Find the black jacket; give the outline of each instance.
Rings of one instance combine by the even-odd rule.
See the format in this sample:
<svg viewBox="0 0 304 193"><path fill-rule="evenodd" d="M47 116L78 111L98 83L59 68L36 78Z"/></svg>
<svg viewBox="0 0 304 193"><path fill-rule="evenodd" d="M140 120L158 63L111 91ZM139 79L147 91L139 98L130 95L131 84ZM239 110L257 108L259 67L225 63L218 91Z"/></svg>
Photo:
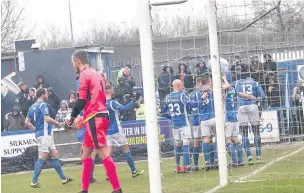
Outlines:
<svg viewBox="0 0 304 193"><path fill-rule="evenodd" d="M26 112L27 112L31 104L29 97L29 90L23 91L22 89L21 92L18 94L17 98L16 103L18 103L21 109L21 111ZM26 116L25 114L24 116Z"/></svg>
<svg viewBox="0 0 304 193"><path fill-rule="evenodd" d="M163 71L159 77L158 78L158 90L160 94L165 94L165 95L170 93L171 91L172 83L175 78L174 75L174 71L172 67L168 67L170 68L170 72L167 72L166 68L169 66L164 66Z"/></svg>
<svg viewBox="0 0 304 193"><path fill-rule="evenodd" d="M182 63L178 65L179 74L178 72L175 76L175 79L180 79L180 73L181 73L180 69L181 65L184 65L185 66L184 75L184 85L185 89L189 92L192 92L194 86L194 82L192 74L187 69L187 65L186 65Z"/></svg>
<svg viewBox="0 0 304 193"><path fill-rule="evenodd" d="M44 79L43 75L39 75L38 77L37 75L37 82L33 87L37 89L41 87L39 86L42 86L42 88L46 88L50 87L50 85L44 81ZM38 82L38 79L41 78L43 79L43 82L41 83Z"/></svg>

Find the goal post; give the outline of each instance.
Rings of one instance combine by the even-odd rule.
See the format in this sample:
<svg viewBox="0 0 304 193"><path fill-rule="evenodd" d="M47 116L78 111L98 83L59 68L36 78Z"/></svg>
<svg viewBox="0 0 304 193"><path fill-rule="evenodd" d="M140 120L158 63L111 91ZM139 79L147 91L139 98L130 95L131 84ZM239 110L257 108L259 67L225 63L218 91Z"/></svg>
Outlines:
<svg viewBox="0 0 304 193"><path fill-rule="evenodd" d="M228 182L228 178L227 161L226 157L225 138L225 131L224 133L225 124L223 99L222 94L220 61L218 43L217 17L216 10L216 0L208 0L207 10L208 12L208 20L209 40L212 71L213 90L214 96L215 112L216 128L216 141L218 149L219 172L220 182L220 186L225 186Z"/></svg>
<svg viewBox="0 0 304 193"><path fill-rule="evenodd" d="M162 193L161 168L160 164L161 160L160 157L158 133L159 134L158 128L157 111L156 97L155 90L155 79L154 64L153 55L152 32L151 27L150 4L150 0L138 0L138 15L139 25L140 45L141 61L142 65L143 89L146 103L145 104L145 120L146 124L147 146L148 155L149 175L150 192L157 193Z"/></svg>

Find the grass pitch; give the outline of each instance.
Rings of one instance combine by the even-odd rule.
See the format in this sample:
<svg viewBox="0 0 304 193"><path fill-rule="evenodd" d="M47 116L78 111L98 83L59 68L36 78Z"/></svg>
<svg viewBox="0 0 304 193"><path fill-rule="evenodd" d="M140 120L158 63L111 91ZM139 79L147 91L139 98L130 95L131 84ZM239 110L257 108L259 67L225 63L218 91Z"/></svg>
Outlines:
<svg viewBox="0 0 304 193"><path fill-rule="evenodd" d="M287 144L273 145L264 147L263 154L264 163L259 165L248 166L247 162L245 167L229 169L229 184L215 192L222 193L304 193L304 149L303 151L304 143L298 143L293 145ZM77 193L80 189L80 176L81 168L77 166L70 167L64 167L65 175L76 177L76 180L69 184L65 185L61 185L61 181L53 169L43 170L40 176L39 181L43 187L39 189L33 189L29 186L32 176L32 172L28 172L15 174L2 175L2 182L1 193ZM162 159L163 187L163 192L168 193L199 193L206 192L219 184L219 179L217 170L207 172L203 170L185 174L176 174L173 172L174 168L174 158ZM145 170L144 175L133 179L127 164L124 163L117 166L122 188L125 193L149 193L148 165L147 161L136 162L136 168ZM90 193L111 193L111 186L105 179L104 169L101 165L97 165L95 169L95 177L103 182L99 184L92 184L90 187ZM298 152L288 157L282 159L278 159L296 151ZM203 164L202 156L200 156L200 164Z"/></svg>

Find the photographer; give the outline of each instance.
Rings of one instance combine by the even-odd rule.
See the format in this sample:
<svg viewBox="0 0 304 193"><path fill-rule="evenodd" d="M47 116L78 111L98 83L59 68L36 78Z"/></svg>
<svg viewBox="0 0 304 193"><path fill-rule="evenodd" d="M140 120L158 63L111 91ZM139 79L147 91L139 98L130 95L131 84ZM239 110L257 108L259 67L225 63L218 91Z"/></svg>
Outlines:
<svg viewBox="0 0 304 193"><path fill-rule="evenodd" d="M276 107L280 107L281 105L281 96L282 96L280 91L279 86L276 82L275 79L269 79L269 84L267 86L266 93L268 102L268 106L269 108Z"/></svg>

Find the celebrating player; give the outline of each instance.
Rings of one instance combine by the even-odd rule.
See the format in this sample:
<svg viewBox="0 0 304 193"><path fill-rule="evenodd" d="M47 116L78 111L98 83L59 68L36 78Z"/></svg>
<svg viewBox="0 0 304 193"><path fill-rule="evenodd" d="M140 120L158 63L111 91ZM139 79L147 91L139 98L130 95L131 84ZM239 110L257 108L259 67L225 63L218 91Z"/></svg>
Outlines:
<svg viewBox="0 0 304 193"><path fill-rule="evenodd" d="M193 148L193 153L194 171L199 171L198 161L199 157L199 150L201 139L201 132L199 114L198 107L192 107L190 110L191 113L192 127L194 141ZM200 77L199 76L196 80L196 87L194 91L190 94L190 99L193 100L197 99L200 97L202 86L202 78Z"/></svg>
<svg viewBox="0 0 304 193"><path fill-rule="evenodd" d="M261 156L261 141L259 125L260 125L260 118L259 109L257 105L257 101L260 96L260 98L265 97L264 92L260 85L255 81L251 78L249 73L245 73L245 78L235 82L235 88L238 95L238 101L239 105L238 114L240 126L242 134L243 145L245 149L249 164L253 166L254 162L251 156L250 146L248 136L248 132L249 128L248 123L251 124L254 136L254 142L256 150L256 157L257 163L262 163Z"/></svg>
<svg viewBox="0 0 304 193"><path fill-rule="evenodd" d="M172 82L173 88L173 92L166 96L164 107L163 110L164 116L168 118L168 119L172 119L173 129L173 135L175 142L175 146L176 166L175 171L178 173L184 173L189 171L190 160L189 159L189 147L191 136L191 128L188 120L187 109L189 109L191 105L190 100L188 94L184 91L184 87L182 81L177 79ZM183 168L180 167L180 155L182 152L182 145L183 147Z"/></svg>
<svg viewBox="0 0 304 193"><path fill-rule="evenodd" d="M232 160L231 167L244 166L243 156L243 152L242 143L238 142L238 128L239 126L237 120L237 100L236 102L237 96L235 90L232 86L226 93L226 127L225 132L226 142L226 146L228 150L230 156ZM237 151L237 156L236 154Z"/></svg>
<svg viewBox="0 0 304 193"><path fill-rule="evenodd" d="M214 104L214 100L211 85L212 87L212 82L209 75L209 72L205 72L207 73L202 74L202 88L199 94L197 94L194 100L199 102L198 106L200 123L202 140L203 142L202 147L205 160L205 170L209 170L217 167L217 145L212 139L215 134L216 123L215 119ZM230 86L227 80L225 75L222 75L222 82L223 80L222 89L224 90L229 89Z"/></svg>
<svg viewBox="0 0 304 193"><path fill-rule="evenodd" d="M96 149L98 154L102 161L108 177L113 189L113 193L120 193L122 192L118 178L115 164L110 154L110 148L107 147L106 136L109 124L109 118L106 106L105 81L103 77L98 72L88 65L88 57L86 51L81 50L73 53L72 58L73 67L78 75L79 73L79 86L78 93L79 97L71 115L71 119L67 124L68 128L72 126L75 119L83 109L84 110L83 121L85 125L86 129L82 146L82 165L83 163L82 172L82 189L81 193L87 193L89 187L92 170L92 160L91 155L94 149Z"/></svg>
<svg viewBox="0 0 304 193"><path fill-rule="evenodd" d="M106 89L107 109L109 110L110 124L109 129L106 136L108 146L111 147L112 152L112 148L115 144L122 149L125 155L126 160L131 170L132 176L134 178L144 173L144 170L137 170L135 166L134 160L131 154L128 143L127 139L123 131L119 121L118 116L119 111L126 111L132 108L135 104L135 99L133 100L125 106L121 105L120 103L115 100L112 100L112 95L114 94L113 89L111 85L106 85Z"/></svg>
<svg viewBox="0 0 304 193"><path fill-rule="evenodd" d="M62 180L62 184L64 185L76 179L72 177L66 177L62 170L61 164L58 158L58 152L55 147L54 140L52 134L52 129L54 124L57 128L61 128L60 124L49 116L49 111L46 103L45 102L48 98L47 90L43 88L39 88L36 93L37 100L30 108L25 121L26 126L31 129L36 131L35 132L38 147L39 157L35 164L34 171L34 175L32 181L30 185L33 188L40 188L41 186L39 182L38 183L38 178L40 174L44 164L49 154L49 152L52 159L52 164L54 168ZM35 128L31 123L32 120L35 121Z"/></svg>

